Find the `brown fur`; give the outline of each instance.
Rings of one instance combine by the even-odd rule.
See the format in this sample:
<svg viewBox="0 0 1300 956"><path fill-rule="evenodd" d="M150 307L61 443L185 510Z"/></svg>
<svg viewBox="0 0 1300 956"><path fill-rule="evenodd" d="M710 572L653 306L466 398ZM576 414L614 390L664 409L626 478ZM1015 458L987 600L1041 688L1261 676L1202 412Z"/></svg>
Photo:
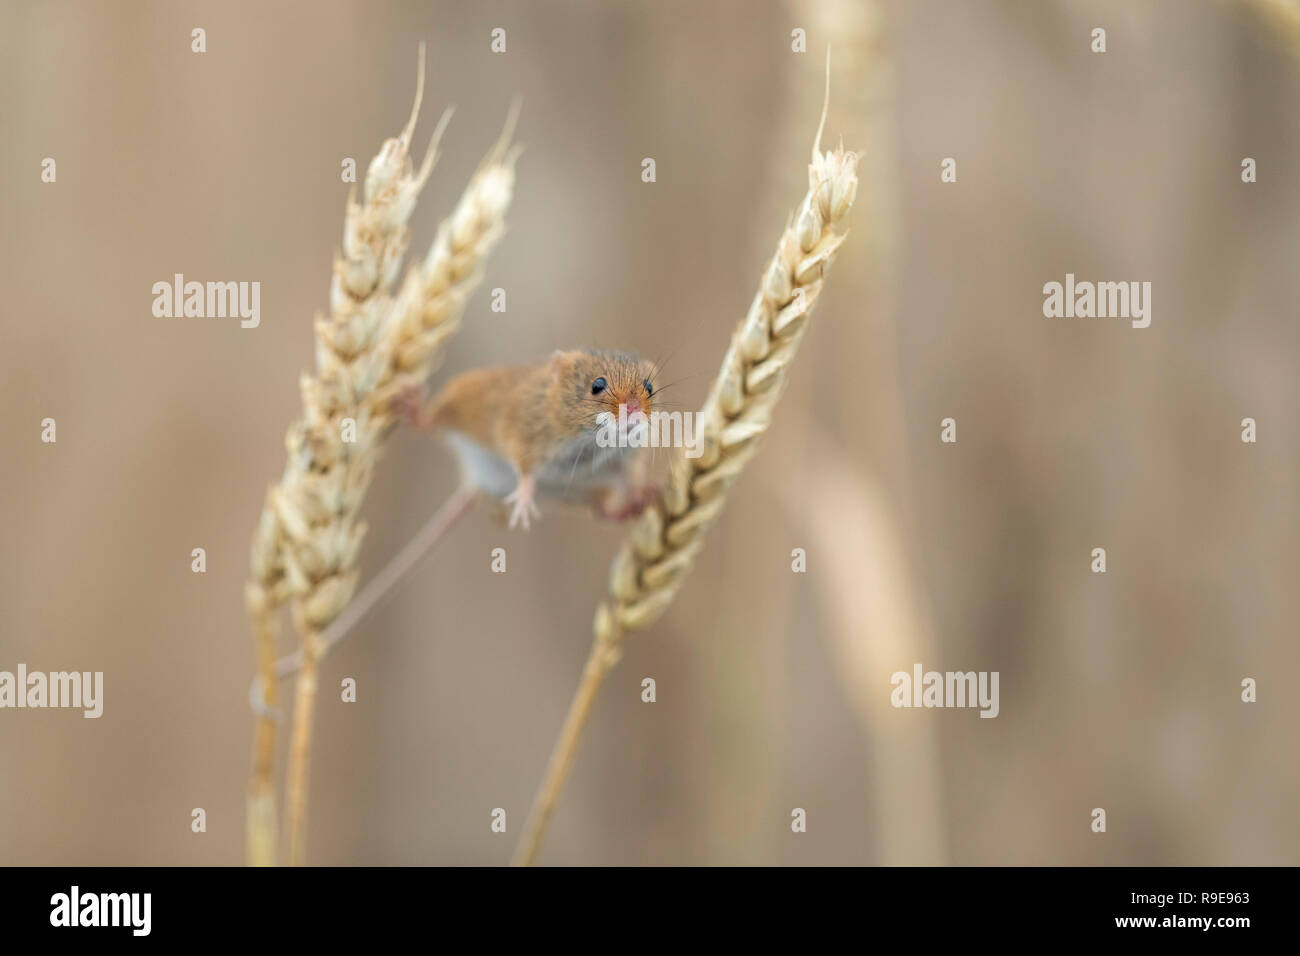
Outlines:
<svg viewBox="0 0 1300 956"><path fill-rule="evenodd" d="M449 382L430 404L423 421L432 428L454 430L495 451L514 464L521 475L528 475L557 454L568 442L597 428L597 415L604 410L617 415L618 405L638 403L647 415L653 410L654 398L643 383L654 374L652 364L629 353L588 350L556 351L543 365L489 368L466 372ZM600 395L591 394L592 382L603 376L609 385Z"/></svg>

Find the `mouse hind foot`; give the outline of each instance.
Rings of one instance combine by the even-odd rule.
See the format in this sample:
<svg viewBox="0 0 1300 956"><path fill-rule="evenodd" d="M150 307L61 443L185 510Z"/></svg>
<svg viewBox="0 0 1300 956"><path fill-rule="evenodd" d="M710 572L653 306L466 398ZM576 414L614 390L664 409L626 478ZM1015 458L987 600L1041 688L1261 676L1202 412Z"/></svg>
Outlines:
<svg viewBox="0 0 1300 956"><path fill-rule="evenodd" d="M604 519L614 521L627 521L638 517L659 495L661 486L653 481L629 487L607 488L595 495L592 504L595 514Z"/></svg>

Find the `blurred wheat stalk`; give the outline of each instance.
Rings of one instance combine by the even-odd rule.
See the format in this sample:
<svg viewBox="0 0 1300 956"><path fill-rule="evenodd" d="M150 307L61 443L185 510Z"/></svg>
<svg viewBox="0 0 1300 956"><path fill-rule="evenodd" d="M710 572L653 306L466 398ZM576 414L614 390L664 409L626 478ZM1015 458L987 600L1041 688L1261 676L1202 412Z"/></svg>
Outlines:
<svg viewBox="0 0 1300 956"><path fill-rule="evenodd" d="M717 378L699 414L704 453L694 460L678 454L663 492L639 519L611 565L610 601L598 607L593 624L594 640L580 681L513 860L515 865L528 865L536 860L600 683L619 660L625 633L650 626L666 610L691 568L708 529L724 506L726 492L756 451L758 438L766 431L830 265L846 234L848 216L857 193L856 154L840 147L822 154L820 142L829 103L829 55L826 96L809 167L809 191L780 239L748 312L734 333Z"/></svg>
<svg viewBox="0 0 1300 956"><path fill-rule="evenodd" d="M349 604L358 581L358 551L366 528L358 515L385 437L395 421L393 398L424 383L459 324L466 298L478 283L483 262L500 237L513 189L515 152L508 150L514 110L499 141L478 168L453 213L441 225L424 262L410 266L399 294L392 293L409 241L408 220L436 159L438 141L451 114L444 113L418 171L408 153L423 94L425 49L421 43L416 97L410 118L401 135L385 142L367 170L361 206L350 193L346 211L342 254L334 263L329 316L315 320L316 375L302 374L303 416L287 432L287 466L278 484L270 488L253 540L246 605L253 622L262 699L257 719L252 777L248 797L248 858L255 866L275 863L277 842L273 779L278 695L275 665L278 611L288 601L301 646L286 785L289 862L302 863L305 856L305 822L310 745L322 631Z"/></svg>
<svg viewBox="0 0 1300 956"><path fill-rule="evenodd" d="M836 677L857 712L867 746L867 771L873 787L868 814L875 826L879 860L884 865L947 864L940 748L935 724L897 720L891 707L881 710L880 680L902 661L931 660L935 643L925 577L916 573L909 545L916 537L899 361L897 291L902 189L898 146L897 39L902 11L882 0L792 0L789 7L794 22L811 22L813 33L835 36L847 134L873 146L857 169L867 187L855 214L860 224L865 213L869 234L855 246L842 291L864 312L860 320L838 331L839 350L832 357L818 356L839 393L833 400L857 403L859 428L832 441L815 428L806 437L806 474L794 483L771 483L773 497L784 504L791 522L838 556L815 581L830 611L828 626L817 629L838 661ZM870 599L863 600L862 580L872 581Z"/></svg>
<svg viewBox="0 0 1300 956"><path fill-rule="evenodd" d="M1247 5L1277 31L1283 42L1289 46L1292 53L1300 53L1300 3L1295 0L1247 0Z"/></svg>

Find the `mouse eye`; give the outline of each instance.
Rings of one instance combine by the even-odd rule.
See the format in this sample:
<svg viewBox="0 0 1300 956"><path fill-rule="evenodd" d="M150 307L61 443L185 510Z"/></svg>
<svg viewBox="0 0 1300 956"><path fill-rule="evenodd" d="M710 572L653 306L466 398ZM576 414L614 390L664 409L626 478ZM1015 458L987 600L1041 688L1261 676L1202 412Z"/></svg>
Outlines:
<svg viewBox="0 0 1300 956"><path fill-rule="evenodd" d="M594 380L591 389L593 395L597 395L603 392L607 387L607 380L602 376Z"/></svg>
<svg viewBox="0 0 1300 956"><path fill-rule="evenodd" d="M647 396L653 395L653 388L652 384L648 378L643 381L643 383Z"/></svg>

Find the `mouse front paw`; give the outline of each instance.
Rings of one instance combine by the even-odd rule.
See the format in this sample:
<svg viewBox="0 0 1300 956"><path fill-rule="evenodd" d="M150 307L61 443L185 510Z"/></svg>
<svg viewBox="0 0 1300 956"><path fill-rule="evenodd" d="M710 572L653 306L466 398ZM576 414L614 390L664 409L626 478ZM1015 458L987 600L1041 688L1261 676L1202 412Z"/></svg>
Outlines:
<svg viewBox="0 0 1300 956"><path fill-rule="evenodd" d="M512 506L508 526L512 529L519 525L525 530L529 530L531 518L540 518L541 512L535 501L535 483L531 475L521 478L516 489L503 500Z"/></svg>
<svg viewBox="0 0 1300 956"><path fill-rule="evenodd" d="M425 389L420 386L412 386L403 390L394 397L390 406L397 419L416 429L424 428L427 424L426 417L426 403L427 399Z"/></svg>

